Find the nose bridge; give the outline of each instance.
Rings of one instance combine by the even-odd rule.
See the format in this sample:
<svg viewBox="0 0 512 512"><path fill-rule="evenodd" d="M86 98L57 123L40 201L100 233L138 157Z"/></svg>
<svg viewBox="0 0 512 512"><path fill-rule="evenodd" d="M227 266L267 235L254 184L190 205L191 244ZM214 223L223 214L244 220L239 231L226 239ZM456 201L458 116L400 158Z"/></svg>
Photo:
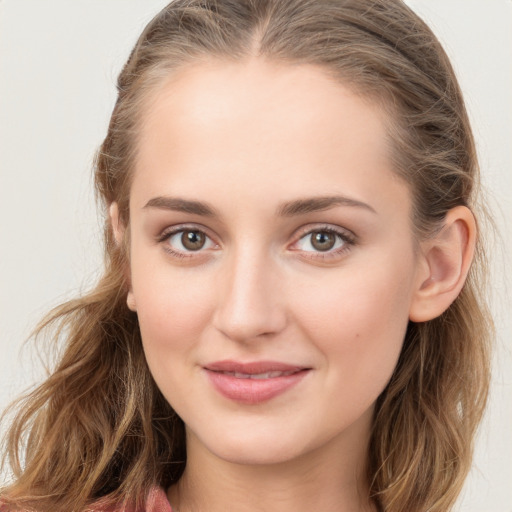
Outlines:
<svg viewBox="0 0 512 512"><path fill-rule="evenodd" d="M279 285L278 266L267 249L251 240L246 240L240 242L226 259L222 280L219 284L219 292L214 326L226 336L237 341L251 341L262 335L269 335L278 333L283 329L286 323L286 316L281 295L282 291Z"/></svg>

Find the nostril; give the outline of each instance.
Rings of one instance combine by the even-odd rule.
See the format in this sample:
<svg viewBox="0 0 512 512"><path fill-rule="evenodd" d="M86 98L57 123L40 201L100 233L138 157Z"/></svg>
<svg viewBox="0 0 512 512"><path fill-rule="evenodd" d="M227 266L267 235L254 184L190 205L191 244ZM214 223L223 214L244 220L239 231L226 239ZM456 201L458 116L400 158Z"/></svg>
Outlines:
<svg viewBox="0 0 512 512"><path fill-rule="evenodd" d="M226 337L236 341L249 342L271 338L282 331L286 324L285 315L276 308L272 311L257 311L253 309L249 312L239 310L237 311L224 311L214 317L214 327Z"/></svg>

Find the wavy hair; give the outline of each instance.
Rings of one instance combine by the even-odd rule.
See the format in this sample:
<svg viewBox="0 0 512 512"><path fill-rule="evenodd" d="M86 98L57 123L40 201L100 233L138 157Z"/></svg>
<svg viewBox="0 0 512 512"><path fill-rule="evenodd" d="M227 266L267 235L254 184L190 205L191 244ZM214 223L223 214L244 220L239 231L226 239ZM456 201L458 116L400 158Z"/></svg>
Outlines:
<svg viewBox="0 0 512 512"><path fill-rule="evenodd" d="M180 67L212 57L237 61L256 56L286 65L314 64L387 110L396 173L409 184L412 194L416 235L420 240L436 232L449 209L462 204L477 212L479 175L475 146L461 92L449 60L432 31L400 0L176 0L163 9L144 29L118 79L118 95L106 136L95 161L95 185L105 219L105 272L96 287L86 295L56 308L41 324L38 330L63 343L61 358L45 382L14 404L17 412L6 439L6 459L14 478L1 492L7 506L42 512L82 512L96 500L135 508L142 506L152 485L168 486L180 478L186 462L183 423L160 393L151 376L143 354L137 316L126 307L128 253L126 244L116 245L107 213L111 202L118 202L122 223L129 225L129 195L142 106L149 94ZM425 323L409 323L400 359L389 383L377 402L368 458L368 479L372 498L381 512L448 512L456 500L471 464L474 436L486 402L489 380L489 348L492 326L483 296L486 266L481 240L463 291L443 315Z"/></svg>

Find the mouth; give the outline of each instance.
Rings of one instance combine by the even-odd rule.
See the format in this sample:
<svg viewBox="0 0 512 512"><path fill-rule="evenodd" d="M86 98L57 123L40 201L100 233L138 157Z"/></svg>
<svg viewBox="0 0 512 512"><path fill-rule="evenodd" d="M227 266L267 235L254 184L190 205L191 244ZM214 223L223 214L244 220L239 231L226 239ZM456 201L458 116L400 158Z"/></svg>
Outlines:
<svg viewBox="0 0 512 512"><path fill-rule="evenodd" d="M288 391L296 385L312 370L308 367L291 365L272 361L263 361L247 363L242 363L234 361L219 361L203 367L214 389L227 399L240 403L252 405L268 401Z"/></svg>
<svg viewBox="0 0 512 512"><path fill-rule="evenodd" d="M253 374L238 372L232 372L224 371L222 372L216 372L226 375L242 379L267 379L286 376L291 375L298 372L296 371L285 372L277 371L271 371Z"/></svg>

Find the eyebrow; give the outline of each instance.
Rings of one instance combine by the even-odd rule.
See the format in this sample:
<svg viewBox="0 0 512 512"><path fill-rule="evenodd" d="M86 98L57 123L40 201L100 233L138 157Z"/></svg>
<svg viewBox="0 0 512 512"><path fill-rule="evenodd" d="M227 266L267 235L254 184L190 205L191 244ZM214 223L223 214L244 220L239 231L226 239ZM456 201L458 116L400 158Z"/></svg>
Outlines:
<svg viewBox="0 0 512 512"><path fill-rule="evenodd" d="M336 206L344 206L355 207L365 209L371 212L376 213L375 209L368 204L358 200L343 196L335 195L337 196L325 196L301 199L296 200L285 203L278 208L278 215L288 217L326 210Z"/></svg>
<svg viewBox="0 0 512 512"><path fill-rule="evenodd" d="M209 205L203 202L165 196L160 196L150 199L143 208L150 208L150 207L187 213L211 217L216 216L215 210Z"/></svg>
<svg viewBox="0 0 512 512"><path fill-rule="evenodd" d="M345 206L361 208L376 213L376 211L369 205L361 201L343 196L335 195L337 196L324 196L309 198L299 199L287 202L279 206L277 210L277 216L290 217L326 210L336 206ZM213 217L218 216L215 209L205 202L198 201L166 196L158 196L149 200L143 208L155 208L169 210L209 217Z"/></svg>

